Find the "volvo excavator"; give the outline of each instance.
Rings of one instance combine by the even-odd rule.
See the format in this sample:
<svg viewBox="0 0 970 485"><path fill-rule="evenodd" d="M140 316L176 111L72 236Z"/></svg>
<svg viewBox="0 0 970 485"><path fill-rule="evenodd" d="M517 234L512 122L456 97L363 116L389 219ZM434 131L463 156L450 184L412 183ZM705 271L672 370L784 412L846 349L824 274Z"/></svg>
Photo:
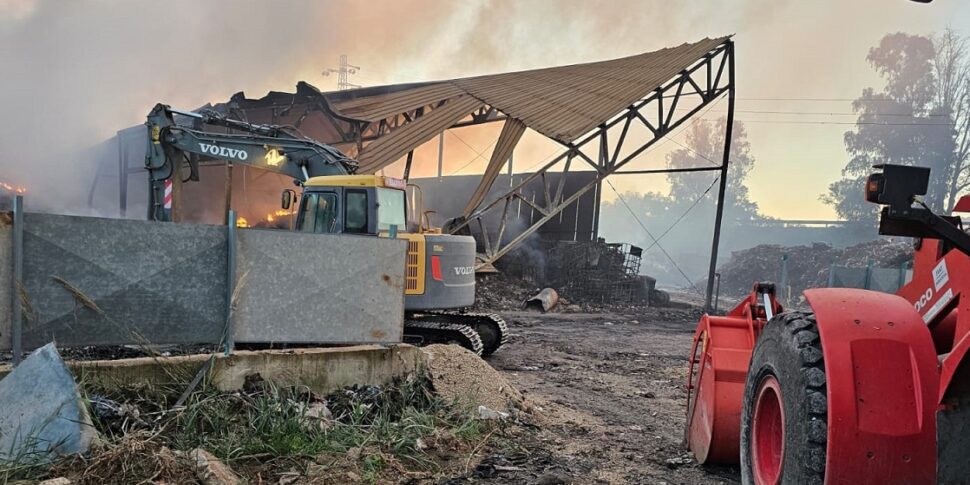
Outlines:
<svg viewBox="0 0 970 485"><path fill-rule="evenodd" d="M186 162L191 170L186 181L199 181L199 162L219 160L256 167L293 177L301 193L289 188L282 193L282 207L287 210L298 203L294 230L304 232L402 238L408 241L405 278L405 342L421 345L431 343L457 343L480 355L488 355L499 349L509 339L506 323L499 315L464 312L475 300L475 241L472 237L444 234L438 229L427 226L423 217L408 231L406 196L407 185L404 180L370 174L356 174L357 162L335 148L304 136L292 127L254 124L229 118L211 110L196 112L176 110L159 103L151 110L146 123L149 133L145 164L150 176L149 220L168 221L172 217L164 202L173 177L181 177L181 168ZM201 126L214 126L232 129L230 134L202 130ZM193 121L193 127L176 124L175 115L185 116Z"/></svg>

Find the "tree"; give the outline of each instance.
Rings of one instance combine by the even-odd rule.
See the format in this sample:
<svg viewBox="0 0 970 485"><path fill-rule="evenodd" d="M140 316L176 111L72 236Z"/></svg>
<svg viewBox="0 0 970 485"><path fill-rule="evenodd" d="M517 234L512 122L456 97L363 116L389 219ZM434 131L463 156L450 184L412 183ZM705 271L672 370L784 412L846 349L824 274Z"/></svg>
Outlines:
<svg viewBox="0 0 970 485"><path fill-rule="evenodd" d="M934 62L937 70L938 84L936 102L941 108L940 113L945 117L947 122L953 123L954 150L950 167L948 194L945 208L952 210L958 194L970 185L970 169L967 164L970 153L970 53L967 41L950 28L934 38L935 52Z"/></svg>
<svg viewBox="0 0 970 485"><path fill-rule="evenodd" d="M624 193L620 199L602 204L600 221L600 234L610 241L631 243L649 249L644 255L641 271L665 282L683 284L684 280L678 269L672 265L666 255L655 246L652 238L640 229L631 212L660 240L660 245L691 278L706 274L711 241L709 235L712 230L717 199L716 171L666 174L670 187L668 192ZM758 213L758 205L750 200L746 180L755 163L743 124L736 121L733 130L727 186L725 194L725 224L744 222L748 224L765 218ZM711 167L720 165L723 158L723 144L726 119L714 122L698 119L687 128L685 144L667 155L667 168Z"/></svg>
<svg viewBox="0 0 970 485"><path fill-rule="evenodd" d="M754 165L755 160L750 153L750 146L743 123L735 120L733 129L727 185L725 193L725 217L731 219L751 221L763 218L758 212L758 205L750 200L746 180ZM723 158L723 147L726 119L722 118L713 124L703 118L692 124L687 132L686 143L683 147L667 154L667 168L688 168L720 165ZM671 186L669 194L674 211L679 207L686 209L711 187L711 173L670 173L667 178ZM703 203L712 214L716 206L716 188L708 192Z"/></svg>
<svg viewBox="0 0 970 485"><path fill-rule="evenodd" d="M848 220L874 221L879 208L862 200L862 189L865 178L872 170L873 165L883 163L926 166L932 169L926 202L936 210L951 210L957 193L967 186L967 159L970 136L968 129L968 59L965 41L950 30L934 38L900 33L886 35L867 55L867 61L886 82L881 92L869 87L852 103L853 111L858 115L856 127L844 135L844 142L850 158L843 170L841 179L832 183L821 199L835 208L840 217Z"/></svg>

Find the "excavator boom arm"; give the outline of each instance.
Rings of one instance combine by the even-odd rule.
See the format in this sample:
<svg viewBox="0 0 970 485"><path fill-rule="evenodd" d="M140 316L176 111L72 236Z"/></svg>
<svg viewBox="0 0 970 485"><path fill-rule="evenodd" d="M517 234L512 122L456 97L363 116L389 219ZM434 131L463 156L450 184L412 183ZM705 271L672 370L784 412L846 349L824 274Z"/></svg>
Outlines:
<svg viewBox="0 0 970 485"><path fill-rule="evenodd" d="M283 127L271 125L259 125L226 118L216 113L199 113L174 110L159 103L149 115L147 123L149 134L145 165L150 174L151 198L149 218L153 220L168 220L169 216L164 208L165 181L176 175L183 160L189 162L191 170L189 180L199 180L198 161L225 160L231 163L248 165L290 176L299 181L315 176L353 174L358 164L336 149L308 138L295 136ZM177 125L174 121L173 114L185 115L199 120L204 125L224 126L243 133L215 133Z"/></svg>

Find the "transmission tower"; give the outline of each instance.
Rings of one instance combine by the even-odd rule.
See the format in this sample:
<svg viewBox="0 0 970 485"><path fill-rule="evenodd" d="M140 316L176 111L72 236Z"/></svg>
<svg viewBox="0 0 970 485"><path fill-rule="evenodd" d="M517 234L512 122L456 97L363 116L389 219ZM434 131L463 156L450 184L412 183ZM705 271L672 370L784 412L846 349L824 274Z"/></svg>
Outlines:
<svg viewBox="0 0 970 485"><path fill-rule="evenodd" d="M360 88L360 85L353 84L348 81L349 75L356 74L361 68L358 66L348 64L347 54L341 54L339 66L338 68L326 68L322 73L323 76L329 76L332 74L338 74L338 83L337 81L338 90L343 90L356 88Z"/></svg>

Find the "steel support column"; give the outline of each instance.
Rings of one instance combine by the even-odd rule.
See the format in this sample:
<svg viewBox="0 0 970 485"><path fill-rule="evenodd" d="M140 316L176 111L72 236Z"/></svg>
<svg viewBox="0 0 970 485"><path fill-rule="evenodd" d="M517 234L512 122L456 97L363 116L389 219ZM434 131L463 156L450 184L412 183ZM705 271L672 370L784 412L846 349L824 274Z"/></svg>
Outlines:
<svg viewBox="0 0 970 485"><path fill-rule="evenodd" d="M735 92L734 50L733 42L728 42L726 54L727 59L729 83L727 115L724 143L723 161L722 161L715 221L705 299L704 311L709 313L712 309L712 299L714 288L714 276L716 272L717 260L723 215L723 210L730 157L734 118Z"/></svg>

